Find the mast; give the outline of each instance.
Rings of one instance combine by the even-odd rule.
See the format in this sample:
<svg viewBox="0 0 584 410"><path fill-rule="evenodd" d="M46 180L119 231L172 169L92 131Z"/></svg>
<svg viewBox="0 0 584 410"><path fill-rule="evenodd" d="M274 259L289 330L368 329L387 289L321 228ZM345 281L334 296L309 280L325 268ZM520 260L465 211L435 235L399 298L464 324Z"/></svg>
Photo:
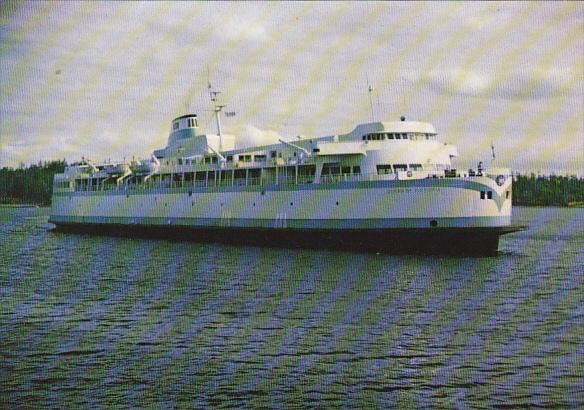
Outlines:
<svg viewBox="0 0 584 410"><path fill-rule="evenodd" d="M375 122L374 109L372 99L372 93L375 89L371 84L369 81L368 74L366 77L368 88L368 95L370 104L371 114L371 122Z"/></svg>
<svg viewBox="0 0 584 410"><path fill-rule="evenodd" d="M217 131L217 133L220 138L220 146L221 144L221 137L222 135L221 130L220 117L220 113L225 107L225 105L221 105L217 104L217 95L221 93L220 91L214 91L213 92L212 87L210 82L208 82L208 86L210 98L212 103L213 103L213 109L216 121Z"/></svg>

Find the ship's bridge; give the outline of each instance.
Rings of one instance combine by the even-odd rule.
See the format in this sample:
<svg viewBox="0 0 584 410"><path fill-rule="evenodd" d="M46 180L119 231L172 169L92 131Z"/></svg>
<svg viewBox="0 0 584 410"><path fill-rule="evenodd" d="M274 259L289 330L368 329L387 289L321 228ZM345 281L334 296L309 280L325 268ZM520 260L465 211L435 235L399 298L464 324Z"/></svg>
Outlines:
<svg viewBox="0 0 584 410"><path fill-rule="evenodd" d="M181 140L195 137L197 134L198 123L198 119L196 114L188 114L175 118L172 122L168 143L168 147L174 145Z"/></svg>
<svg viewBox="0 0 584 410"><path fill-rule="evenodd" d="M364 140L362 141L377 140L405 139L414 140L435 140L437 135L433 125L429 123L414 121L405 121L405 119L401 121L391 122L377 122L362 124L358 125L352 132L343 135L339 135L339 141L353 141Z"/></svg>
<svg viewBox="0 0 584 410"><path fill-rule="evenodd" d="M215 152L234 148L234 137L230 135L212 135L199 133L198 118L196 114L187 114L174 119L171 124L171 128L166 148L154 151L154 155L158 158L185 157L200 155L206 155Z"/></svg>

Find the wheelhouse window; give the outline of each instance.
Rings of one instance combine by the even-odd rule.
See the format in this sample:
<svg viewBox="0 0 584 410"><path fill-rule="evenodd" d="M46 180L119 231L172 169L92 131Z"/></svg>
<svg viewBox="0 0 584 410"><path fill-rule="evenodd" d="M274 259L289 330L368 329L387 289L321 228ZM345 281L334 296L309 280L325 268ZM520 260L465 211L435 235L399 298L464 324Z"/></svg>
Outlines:
<svg viewBox="0 0 584 410"><path fill-rule="evenodd" d="M370 134L367 134L362 136L362 139L365 140L374 140L376 141L385 140L387 136L387 138L390 139L389 134L385 133L374 133Z"/></svg>
<svg viewBox="0 0 584 410"><path fill-rule="evenodd" d="M177 130L179 127L179 121L175 121L173 124L173 130Z"/></svg>
<svg viewBox="0 0 584 410"><path fill-rule="evenodd" d="M407 164L394 164L393 167L395 173L399 172L400 171L406 171L407 169Z"/></svg>
<svg viewBox="0 0 584 410"><path fill-rule="evenodd" d="M265 162L266 160L266 155L255 155L254 157L254 161L257 162Z"/></svg>
<svg viewBox="0 0 584 410"><path fill-rule="evenodd" d="M410 164L410 169L414 171L422 170L422 165L420 164Z"/></svg>
<svg viewBox="0 0 584 410"><path fill-rule="evenodd" d="M360 175L361 173L360 166L353 166L353 174L356 175Z"/></svg>

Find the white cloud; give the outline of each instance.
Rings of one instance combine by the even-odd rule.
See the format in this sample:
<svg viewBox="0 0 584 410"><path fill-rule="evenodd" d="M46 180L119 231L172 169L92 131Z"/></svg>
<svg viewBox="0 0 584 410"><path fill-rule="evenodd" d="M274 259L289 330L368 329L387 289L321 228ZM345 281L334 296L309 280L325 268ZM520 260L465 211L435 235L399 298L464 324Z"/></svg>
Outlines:
<svg viewBox="0 0 584 410"><path fill-rule="evenodd" d="M264 41L267 37L267 33L265 27L257 21L249 20L237 17L228 17L222 24L222 29L217 31L218 34L230 40L237 39L242 39L254 41Z"/></svg>
<svg viewBox="0 0 584 410"><path fill-rule="evenodd" d="M459 68L454 68L443 70L432 70L426 75L422 77L429 87L443 93L477 97L496 97L506 99L528 99L551 98L565 95L568 91L568 85L574 74L571 68L553 68L524 70L507 73L499 78L496 74L482 72L478 70Z"/></svg>
<svg viewBox="0 0 584 410"><path fill-rule="evenodd" d="M282 138L279 133L273 130L262 130L250 125L246 125L237 128L236 136L237 134L236 142L236 148L243 148L261 145L267 145L277 143L280 138Z"/></svg>

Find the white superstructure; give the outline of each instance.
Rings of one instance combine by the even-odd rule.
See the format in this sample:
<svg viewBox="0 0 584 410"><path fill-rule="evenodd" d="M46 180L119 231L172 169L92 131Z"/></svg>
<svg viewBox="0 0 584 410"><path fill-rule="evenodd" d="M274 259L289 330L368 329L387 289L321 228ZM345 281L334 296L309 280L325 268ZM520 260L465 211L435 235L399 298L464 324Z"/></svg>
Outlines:
<svg viewBox="0 0 584 410"><path fill-rule="evenodd" d="M466 232L471 228L493 229L495 239L511 225L511 172L506 169L469 170L465 172L454 169L452 161L458 154L455 146L440 141L432 124L413 121L375 122L357 125L350 133L322 137L284 140L272 145L235 149L234 137L222 133L219 122L221 106L215 106L218 131L215 135L200 133L197 115L184 115L173 120L167 146L154 152L150 159L126 163L94 164L86 160L68 167L63 174L55 176L51 220L56 225L170 227L198 229L247 230L285 233L290 231L340 233L372 233L390 235L408 230L417 234L428 232Z"/></svg>

